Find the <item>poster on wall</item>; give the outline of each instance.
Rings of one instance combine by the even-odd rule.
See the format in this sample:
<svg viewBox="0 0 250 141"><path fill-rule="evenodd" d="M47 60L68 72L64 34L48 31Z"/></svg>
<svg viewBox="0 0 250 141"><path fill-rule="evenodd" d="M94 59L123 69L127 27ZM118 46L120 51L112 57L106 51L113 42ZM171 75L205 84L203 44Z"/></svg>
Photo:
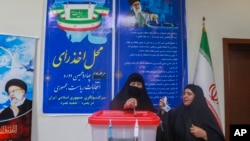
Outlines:
<svg viewBox="0 0 250 141"><path fill-rule="evenodd" d="M172 108L180 104L182 91L187 82L186 32L185 21L185 0L120 0L116 1L110 0L48 0L46 10L45 54L44 69L43 106L43 112L47 114L90 114L99 110L109 109L109 103L113 97L121 90L127 77L134 72L140 73L144 78L148 93L155 106L158 106L159 99L166 96Z"/></svg>
<svg viewBox="0 0 250 141"><path fill-rule="evenodd" d="M34 63L36 43L36 39L34 38L18 36L0 34L0 86L1 84L0 93L1 91L0 98L0 140L7 141L31 141L32 106L33 94L33 89L34 67Z"/></svg>
<svg viewBox="0 0 250 141"><path fill-rule="evenodd" d="M107 109L111 98L112 64L112 17L112 0L47 0L45 43L44 79L43 96L43 112L47 114L87 114L92 113L100 109Z"/></svg>
<svg viewBox="0 0 250 141"><path fill-rule="evenodd" d="M148 93L156 108L158 107L159 99L166 96L171 107L174 107L180 104L181 100L182 91L187 82L187 73L186 38L185 15L185 0L119 0L116 4L116 39L115 56L116 60L115 67L115 94L117 94L122 88L128 76L134 72L140 73L144 78Z"/></svg>

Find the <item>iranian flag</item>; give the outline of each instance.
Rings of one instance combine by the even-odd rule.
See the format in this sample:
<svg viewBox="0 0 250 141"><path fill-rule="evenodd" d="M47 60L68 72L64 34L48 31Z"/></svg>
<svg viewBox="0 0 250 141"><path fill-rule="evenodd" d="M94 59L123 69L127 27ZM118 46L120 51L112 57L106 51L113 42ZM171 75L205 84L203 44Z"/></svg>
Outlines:
<svg viewBox="0 0 250 141"><path fill-rule="evenodd" d="M221 124L220 115L219 105L218 96L215 83L214 78L212 63L208 41L206 30L204 25L203 24L202 34L199 52L196 66L194 78L194 84L199 85L203 90L208 105L215 117L219 126L222 128Z"/></svg>

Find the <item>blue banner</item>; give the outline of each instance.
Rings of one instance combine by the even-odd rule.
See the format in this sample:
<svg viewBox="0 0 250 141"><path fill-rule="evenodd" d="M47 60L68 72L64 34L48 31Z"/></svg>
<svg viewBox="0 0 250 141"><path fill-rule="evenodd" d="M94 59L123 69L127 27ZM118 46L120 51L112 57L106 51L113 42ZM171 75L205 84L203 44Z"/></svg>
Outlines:
<svg viewBox="0 0 250 141"><path fill-rule="evenodd" d="M126 79L131 73L136 72L142 74L145 80L148 92L155 106L158 107L159 98L166 96L172 108L181 102L182 89L187 83L186 31L185 22L185 0L142 0L138 1L128 0L120 0L116 1L108 0L48 0L46 16L45 51L44 74L44 90L43 109L44 113L55 114L88 114L100 110L104 110L109 108L109 103L114 95L120 91ZM140 12L135 12L138 7Z"/></svg>
<svg viewBox="0 0 250 141"><path fill-rule="evenodd" d="M116 2L117 11L116 18L116 50L115 54L116 59L115 70L115 95L119 92L123 86L128 76L133 72L137 72L143 75L148 93L156 108L158 107L159 99L166 96L171 107L175 107L176 105L180 104L181 100L182 91L187 82L187 60L185 16L185 1L181 0L126 0ZM139 13L141 13L142 20L137 19Z"/></svg>
<svg viewBox="0 0 250 141"><path fill-rule="evenodd" d="M44 113L57 113L64 114L91 113L100 109L107 109L111 96L111 78L112 62L111 58L112 54L112 31L111 26L112 4L110 1L102 0L90 0L92 1L78 0L67 1L61 0L49 0L47 4L45 51L44 80L44 94L43 109Z"/></svg>

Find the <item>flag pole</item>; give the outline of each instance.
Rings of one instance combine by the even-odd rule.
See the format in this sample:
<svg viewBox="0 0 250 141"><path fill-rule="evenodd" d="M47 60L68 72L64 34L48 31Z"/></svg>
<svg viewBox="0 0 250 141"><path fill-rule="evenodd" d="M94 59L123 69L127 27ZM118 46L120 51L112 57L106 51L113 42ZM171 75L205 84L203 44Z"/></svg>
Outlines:
<svg viewBox="0 0 250 141"><path fill-rule="evenodd" d="M211 58L209 46L208 39L206 31L205 22L205 16L203 16L202 19L202 26L203 24L202 30L202 34L201 39L199 52L196 65L194 79L194 84L199 85L203 90L205 98L209 108L215 117L219 127L222 129L222 126L220 118L219 102L218 98L218 94L216 88L213 71L212 60Z"/></svg>
<svg viewBox="0 0 250 141"><path fill-rule="evenodd" d="M203 23L203 30L205 30L205 20L206 20L204 15L202 19Z"/></svg>

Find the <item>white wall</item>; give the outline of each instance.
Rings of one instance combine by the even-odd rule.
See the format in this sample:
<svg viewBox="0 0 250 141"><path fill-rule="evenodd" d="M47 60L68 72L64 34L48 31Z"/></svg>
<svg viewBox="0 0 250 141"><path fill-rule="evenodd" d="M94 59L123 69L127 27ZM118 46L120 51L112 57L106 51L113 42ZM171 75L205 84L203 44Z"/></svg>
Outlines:
<svg viewBox="0 0 250 141"><path fill-rule="evenodd" d="M189 76L189 82L193 82L194 71L200 43L201 37L202 17L205 16L206 20L206 27L209 43L212 60L215 80L219 97L219 101L221 117L224 130L225 130L225 120L224 97L224 78L223 55L223 43L222 38L246 38L250 39L250 15L249 17L250 10L248 6L250 2L249 0L243 0L239 1L233 0L186 0L187 26L187 38L188 54Z"/></svg>
<svg viewBox="0 0 250 141"><path fill-rule="evenodd" d="M42 0L0 0L0 33L28 36L31 37L38 37L36 71L36 79L35 86L33 118L32 137L32 141L91 141L91 129L87 122L88 116L75 116L55 117L47 116L42 113L42 73L43 51L44 29L45 9L46 1ZM250 8L249 10L250 0L186 0L186 11L188 50L189 82L193 81L194 70L200 42L202 25L202 17L206 16L206 25L214 71L216 85L219 96L220 107L223 126L225 121L224 112L224 85L223 62L223 56L222 39L223 37L232 38L250 38Z"/></svg>

